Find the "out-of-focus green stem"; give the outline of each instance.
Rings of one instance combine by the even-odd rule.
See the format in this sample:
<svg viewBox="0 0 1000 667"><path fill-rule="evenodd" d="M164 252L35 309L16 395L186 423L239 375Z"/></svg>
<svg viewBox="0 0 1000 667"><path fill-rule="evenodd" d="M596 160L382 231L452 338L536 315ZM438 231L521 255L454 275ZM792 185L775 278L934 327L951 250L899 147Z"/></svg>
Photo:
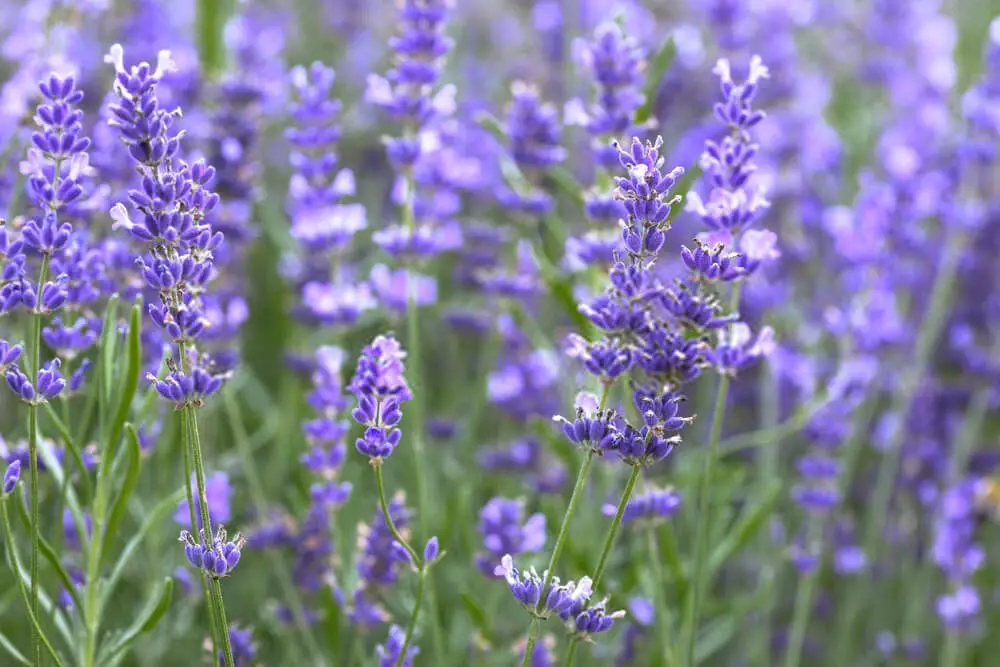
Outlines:
<svg viewBox="0 0 1000 667"><path fill-rule="evenodd" d="M29 568L31 584L31 611L37 619L39 615L39 542L40 511L38 455L38 405L29 404L29 467L30 497L32 521L31 536L31 552ZM31 357L30 380L35 385L41 367L42 297L43 288L48 278L50 255L43 252L36 292L37 303L33 313L33 327L30 353ZM41 656L41 637L35 626L32 626L32 644L33 654L36 664L40 664ZM60 166L57 162L57 173Z"/></svg>
<svg viewBox="0 0 1000 667"><path fill-rule="evenodd" d="M708 501L708 496L718 452L731 378L728 374L723 374L718 385L709 439L708 452L705 458L702 473L699 479L697 495L697 519L695 543L694 566L689 599L686 609L684 628L685 633L685 667L695 667L695 651L702 594L708 582L703 582L707 548L711 522L711 505ZM735 283L731 299L731 312L738 312L742 283Z"/></svg>
<svg viewBox="0 0 1000 667"><path fill-rule="evenodd" d="M249 443L249 438L244 425L238 399L231 391L226 391L222 397L226 407L236 443L243 463L254 508L258 515L263 516L267 510L267 502L262 483L258 474ZM312 665L321 664L323 659L322 653L307 623L303 603L287 570L283 567L278 553L269 552L274 570L284 594L297 630L302 637L311 656Z"/></svg>
<svg viewBox="0 0 1000 667"><path fill-rule="evenodd" d="M224 66L225 56L225 42L223 34L225 22L226 5L225 0L197 0L196 15L197 41L199 57L202 69L207 76L212 77L219 73Z"/></svg>
<svg viewBox="0 0 1000 667"><path fill-rule="evenodd" d="M918 329L913 362L905 368L892 405L892 413L898 416L899 422L891 431L877 474L875 486L863 534L863 547L870 563L878 563L883 542L878 538L888 519L889 508L902 457L902 444L906 434L906 420L947 318L950 307L950 298L957 275L959 260L968 242L967 233L963 230L952 230L948 236L944 252L931 291L928 308ZM859 584L850 588L841 619L841 629L838 635L840 640L849 640L868 591ZM839 649L843 664L850 664L850 647L841 645Z"/></svg>
<svg viewBox="0 0 1000 667"><path fill-rule="evenodd" d="M33 636L37 636L40 645L44 646L58 667L62 667L62 663L50 642L44 633L39 622L38 615L33 611L29 593L24 584L22 577L23 569L17 554L7 510L6 497L0 500L0 512L2 516L6 546L13 569L19 591L27 609L33 632ZM41 665L41 654L35 656L34 665Z"/></svg>

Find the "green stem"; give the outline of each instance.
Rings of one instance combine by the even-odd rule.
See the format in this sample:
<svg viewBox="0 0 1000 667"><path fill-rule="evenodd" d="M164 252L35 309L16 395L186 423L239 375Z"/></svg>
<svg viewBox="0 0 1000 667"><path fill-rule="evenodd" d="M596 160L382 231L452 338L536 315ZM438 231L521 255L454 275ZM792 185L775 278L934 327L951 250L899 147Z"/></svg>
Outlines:
<svg viewBox="0 0 1000 667"><path fill-rule="evenodd" d="M223 0L197 0L196 19L198 42L198 50L202 68L207 75L211 76L217 73L222 69L224 62L224 45L223 30L225 22Z"/></svg>
<svg viewBox="0 0 1000 667"><path fill-rule="evenodd" d="M593 450L589 450L580 468L576 482L566 511L545 573L538 604L536 608L536 613L540 612L546 596L546 591L554 575L556 567L568 537L569 529L583 490L595 454Z"/></svg>
<svg viewBox="0 0 1000 667"><path fill-rule="evenodd" d="M576 636L574 636L571 641L568 647L566 657L564 663L564 667L570 667L573 663L579 642L579 638Z"/></svg>
<svg viewBox="0 0 1000 667"><path fill-rule="evenodd" d="M799 667L801 655L820 570L820 566L818 562L810 572L803 575L798 581L793 610L793 618L788 643L785 654L784 667ZM810 517L810 521L808 541L806 548L811 549L814 541L822 531L821 519L817 517Z"/></svg>
<svg viewBox="0 0 1000 667"><path fill-rule="evenodd" d="M198 540L198 521L195 509L194 497L190 482L192 474L191 461L191 444L190 413L185 409L180 411L184 472L184 485L189 511L189 519L192 532ZM210 634L213 651L213 656L218 656L220 643L218 628L208 577L204 572L200 572L200 580L207 614L209 618Z"/></svg>
<svg viewBox="0 0 1000 667"><path fill-rule="evenodd" d="M420 569L415 599L413 608L407 628L403 644L394 667L401 667L406 659L408 648L412 638L419 615L421 607L425 585L429 569L429 563L424 563Z"/></svg>
<svg viewBox="0 0 1000 667"><path fill-rule="evenodd" d="M669 615L669 608L665 593L666 584L660 557L660 551L654 527L650 527L646 532L647 536L647 546L651 566L653 582L653 601L656 609L657 621L659 628L659 641L663 643L664 667L672 667L674 663L674 657L672 649L671 626ZM654 637L654 650L657 645L657 639Z"/></svg>
<svg viewBox="0 0 1000 667"><path fill-rule="evenodd" d="M223 397L236 443L242 459L255 511L261 517L267 512L267 503L262 483L256 469L249 443L249 438L243 423L238 401L232 392L225 392ZM322 660L322 653L307 623L302 601L286 568L282 566L281 559L277 553L269 552L272 562L272 566L282 588L296 627L306 644L306 648L312 655L313 664L320 664Z"/></svg>
<svg viewBox="0 0 1000 667"><path fill-rule="evenodd" d="M686 606L686 617L684 626L686 643L685 662L686 667L695 667L695 648L702 593L705 584L702 580L706 558L707 544L710 523L711 505L707 498L714 469L731 378L727 375L723 375L719 382L709 438L709 450L705 460L697 491L697 516L694 563L689 602Z"/></svg>
<svg viewBox="0 0 1000 667"><path fill-rule="evenodd" d="M425 405L426 394L423 381L419 310L417 304L417 283L414 266L408 276L407 293L407 329L408 361L410 365L410 376L413 398L410 409L413 427L409 432L412 444L414 472L417 487L418 519L422 539L427 540L430 535L430 504L425 463L424 440L426 430ZM440 663L443 655L443 638L439 627L433 581L429 581L428 602L432 619L432 638L436 662ZM406 196L401 212L405 228L413 234L416 227L414 208L415 202L415 184L411 174L406 173Z"/></svg>
<svg viewBox="0 0 1000 667"><path fill-rule="evenodd" d="M197 418L194 408L189 406L183 409L189 413L188 418L191 434L192 461L197 483L199 506L202 524L204 531L204 545L214 545L214 541L206 491L205 477ZM221 646L225 662L225 667L235 667L235 663L230 639L220 580L212 577L211 586L211 596L217 624L218 640Z"/></svg>
<svg viewBox="0 0 1000 667"><path fill-rule="evenodd" d="M962 652L962 648L959 633L952 631L948 631L943 644L939 663L940 667L958 667L961 663L960 659Z"/></svg>
<svg viewBox="0 0 1000 667"><path fill-rule="evenodd" d="M31 611L37 619L39 613L39 544L40 508L38 458L38 424L37 405L31 404L29 408L29 453L31 514L32 515L30 570L31 592ZM31 382L36 384L38 372L41 368L41 336L43 319L41 308L42 291L48 276L50 257L47 252L43 254L36 291L38 302L33 313L33 325L31 355ZM39 631L33 625L32 630L32 646L35 665L40 664L41 656L41 637ZM56 169L58 174L59 165L57 162Z"/></svg>
<svg viewBox="0 0 1000 667"><path fill-rule="evenodd" d="M614 541L620 527L626 509L642 470L641 466L635 465L633 468L617 508L616 513L606 535L601 554L599 558L598 565L592 578L592 584L593 590L597 591L603 576ZM580 637L575 635L571 640L564 666L569 667L572 663Z"/></svg>
<svg viewBox="0 0 1000 667"><path fill-rule="evenodd" d="M383 477L381 467L381 461L377 459L372 459L372 466L375 472L378 493L380 505L385 522L390 532L395 539L408 553L415 567L422 570L423 564L421 557L405 538L401 534L396 527L391 515L385 493Z"/></svg>
<svg viewBox="0 0 1000 667"><path fill-rule="evenodd" d="M39 622L37 613L32 609L32 603L22 577L23 570L17 552L7 510L7 497L0 501L0 513L2 513L7 550L13 567L18 589L28 612L32 627L33 637L37 637L40 645L44 646L58 667L62 667L62 663L49 640L44 633ZM41 664L41 654L35 656L34 662L36 666Z"/></svg>
<svg viewBox="0 0 1000 667"><path fill-rule="evenodd" d="M899 417L899 422L892 431L884 450L884 455L879 465L867 523L863 535L863 545L871 563L878 563L883 542L878 538L886 523L892 497L902 458L902 444L906 434L905 422L916 395L921 380L925 374L950 309L950 297L957 274L959 259L967 243L967 235L960 231L949 234L943 258L932 287L928 308L918 329L913 363L907 366L892 405L892 413ZM855 585L845 609L845 633L849 635L860 610L864 592Z"/></svg>
<svg viewBox="0 0 1000 667"><path fill-rule="evenodd" d="M635 465L633 469L622 495L614 518L606 536L602 551L596 571L592 578L592 585L594 590L598 589L605 570L612 547L635 487L642 470L641 466Z"/></svg>
<svg viewBox="0 0 1000 667"><path fill-rule="evenodd" d="M530 667L535 646L539 630L540 621L537 616L533 616L529 626L525 649L521 664L521 667Z"/></svg>

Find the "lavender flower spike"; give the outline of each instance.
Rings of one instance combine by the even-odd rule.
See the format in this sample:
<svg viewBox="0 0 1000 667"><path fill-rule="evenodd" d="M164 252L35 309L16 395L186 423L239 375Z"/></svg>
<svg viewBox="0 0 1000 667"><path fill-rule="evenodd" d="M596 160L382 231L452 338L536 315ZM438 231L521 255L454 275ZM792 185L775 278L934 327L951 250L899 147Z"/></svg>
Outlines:
<svg viewBox="0 0 1000 667"><path fill-rule="evenodd" d="M8 465L3 478L2 493L5 496L11 494L14 490L20 478L21 466L21 461L16 459Z"/></svg>

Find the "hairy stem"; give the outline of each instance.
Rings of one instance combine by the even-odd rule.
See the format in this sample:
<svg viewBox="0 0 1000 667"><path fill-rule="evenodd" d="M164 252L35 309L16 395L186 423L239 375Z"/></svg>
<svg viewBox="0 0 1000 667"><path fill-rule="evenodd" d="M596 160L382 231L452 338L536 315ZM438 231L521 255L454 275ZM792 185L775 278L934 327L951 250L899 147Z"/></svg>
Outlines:
<svg viewBox="0 0 1000 667"><path fill-rule="evenodd" d="M6 497L0 501L0 512L2 516L7 550L22 599L26 606L32 627L33 637L37 637L40 645L44 647L58 667L62 667L62 663L49 640L45 635L40 625L38 616L32 608L32 602L29 598L29 593L24 584L22 576L23 570L18 556L8 515ZM34 665L41 665L40 654L35 657Z"/></svg>
<svg viewBox="0 0 1000 667"><path fill-rule="evenodd" d="M622 521L625 511L641 472L641 466L635 465L624 490L611 525L608 530L595 572L592 578L592 590L597 591L605 570L609 556ZM572 663L580 637L575 635L571 640L564 666L569 667Z"/></svg>

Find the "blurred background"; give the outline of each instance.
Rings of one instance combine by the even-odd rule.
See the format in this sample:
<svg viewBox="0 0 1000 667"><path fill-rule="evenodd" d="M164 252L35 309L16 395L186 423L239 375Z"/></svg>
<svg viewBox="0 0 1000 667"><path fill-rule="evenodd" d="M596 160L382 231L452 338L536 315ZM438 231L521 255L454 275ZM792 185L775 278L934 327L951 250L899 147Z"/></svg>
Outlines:
<svg viewBox="0 0 1000 667"><path fill-rule="evenodd" d="M394 236L409 189L387 152L385 138L401 136L403 124L380 108L378 79L393 67L400 15L392 1L0 0L0 210L14 229L32 215L22 168L42 78L52 71L76 76L90 147L91 184L80 220L95 238L116 239L108 211L135 186L134 170L107 121L114 72L104 57L119 42L129 66L169 50L176 66L159 85L161 105L183 108L184 155L214 164L221 203L212 224L227 235L207 313L212 325L204 343L227 386L199 411L214 516L250 538L242 563L224 585L229 621L248 633L248 665L374 664L389 621L405 626L414 595L405 575L375 595L385 614L368 618L354 594L371 583L360 569L378 502L367 461L350 446L336 478L353 484L349 499L315 515L308 425L317 405L317 347L341 346L345 384L360 350L377 334L393 332L419 361L428 491L425 515L409 517L419 543L436 534L448 555L434 571L434 596L417 631L418 665L518 665L528 618L489 571L500 558L483 538L538 511L547 521L548 541L528 563L543 569L581 458L550 418L574 413L574 395L595 385L574 355L571 333L594 334L577 307L603 290L623 208L609 196L623 170L606 158L611 139L662 137L665 168L687 168L675 192L708 194L698 156L727 130L712 113L720 98L716 61L727 57L739 83L757 55L770 71L753 104L768 115L753 131L758 168L753 182L771 203L756 225L776 234L776 246L741 293L740 314L754 332L773 326L777 345L767 360L740 374L730 392L717 469L708 489L710 585L695 654L702 665L992 665L1000 651L995 473L997 468L1000 279L1000 25L998 0L901 0L455 1L443 30L453 42L434 85L436 117L412 176L425 253ZM686 415L698 415L677 451L642 475L640 492L664 491L670 502L623 526L602 594L630 613L575 658L578 665L666 665L662 634L676 633L691 574L699 514L694 498L708 440L717 383L706 374L687 389ZM177 422L143 381L133 412L144 454L138 493L130 500L119 542L141 536L122 560L122 583L103 623L126 629L163 576L177 578L169 610L154 631L139 635L121 665L186 665L210 663L203 598L191 587L172 512L151 512L184 485ZM567 579L590 572L628 469L599 459L559 567ZM362 207L341 210L332 229L316 219L303 154L335 158L338 197ZM107 294L117 290L128 305L143 286L130 257L103 247L101 298L75 315L100 325ZM71 576L81 570L83 554L56 487L43 490L43 529ZM705 229L698 212L677 204L659 268L667 281L680 274L679 250ZM26 653L28 625L9 570L0 573L0 633ZM9 462L24 454L24 411L6 393L0 401L0 443ZM54 600L48 623L72 645L74 612L54 569L43 566L43 587ZM411 453L401 452L384 465L388 490L417 494ZM547 625L533 665L562 664L567 638L556 622ZM90 434L87 397L72 395L55 406L73 433ZM408 273L419 273L417 351L406 321ZM592 122L610 98L631 119L624 132ZM492 518L483 508L494 497L523 500L520 517ZM163 355L147 317L143 368L156 373ZM833 479L812 473L816 454L839 463ZM67 361L67 376L98 355L92 344ZM0 319L0 334L17 340L25 322ZM53 431L49 447L59 457L67 444ZM790 633L802 658L786 657Z"/></svg>

